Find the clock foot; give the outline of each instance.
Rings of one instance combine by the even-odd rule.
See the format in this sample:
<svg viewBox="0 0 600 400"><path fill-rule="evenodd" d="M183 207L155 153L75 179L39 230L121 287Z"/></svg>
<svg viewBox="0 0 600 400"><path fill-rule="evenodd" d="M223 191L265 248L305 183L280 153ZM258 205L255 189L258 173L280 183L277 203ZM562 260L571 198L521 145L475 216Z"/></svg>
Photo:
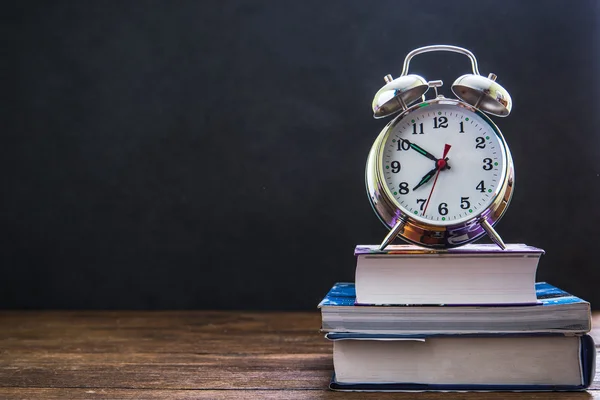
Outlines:
<svg viewBox="0 0 600 400"><path fill-rule="evenodd" d="M505 250L506 246L502 239L489 223L488 221L482 218L480 223L482 227L493 242L497 245L503 250Z"/></svg>
<svg viewBox="0 0 600 400"><path fill-rule="evenodd" d="M404 227L406 223L406 220L401 218L396 224L390 231L384 239L379 248L380 250L384 250L398 235L400 232Z"/></svg>

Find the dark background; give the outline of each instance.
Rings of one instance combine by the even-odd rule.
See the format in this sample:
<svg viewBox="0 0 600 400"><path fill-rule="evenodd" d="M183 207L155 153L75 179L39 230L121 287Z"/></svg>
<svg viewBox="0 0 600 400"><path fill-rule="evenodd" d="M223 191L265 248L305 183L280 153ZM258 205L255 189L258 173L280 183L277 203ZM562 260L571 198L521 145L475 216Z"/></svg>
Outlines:
<svg viewBox="0 0 600 400"><path fill-rule="evenodd" d="M217 1L124 1L18 2L5 9L5 36L8 40L7 78L3 92L2 167L0 308L195 308L312 309L335 281L353 280L355 244L380 242L386 231L370 208L364 189L364 164L372 142L388 120L373 120L370 107L373 95L383 84L384 74L399 75L405 54L418 46L443 43L463 46L476 53L482 75L493 71L514 100L513 113L506 119L495 118L511 147L516 168L516 186L512 204L497 229L507 242L524 242L547 250L539 266L538 280L546 280L600 305L599 277L600 123L600 5L599 1L511 1L331 1ZM450 97L450 83L471 68L465 56L442 52L415 57L410 71L447 83L441 91Z"/></svg>

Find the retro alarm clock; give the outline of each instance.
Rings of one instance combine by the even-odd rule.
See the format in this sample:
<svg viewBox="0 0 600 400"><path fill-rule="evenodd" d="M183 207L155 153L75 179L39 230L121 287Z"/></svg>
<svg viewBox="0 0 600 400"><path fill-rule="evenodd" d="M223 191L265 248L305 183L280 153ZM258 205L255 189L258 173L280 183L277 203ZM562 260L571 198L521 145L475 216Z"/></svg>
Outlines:
<svg viewBox="0 0 600 400"><path fill-rule="evenodd" d="M375 119L398 114L378 135L369 153L366 168L366 187L371 204L378 217L390 230L379 247L383 249L397 237L420 246L441 249L457 247L471 242L486 234L504 250L505 244L493 227L503 215L509 204L514 189L514 166L508 146L499 129L486 114L503 117L511 113L512 101L507 91L496 82L496 75L491 73L486 77L479 74L476 57L468 50L460 47L445 45L434 45L415 49L406 56L401 75L394 79L390 74L384 78L386 83L375 95L372 106ZM446 51L463 54L471 60L472 73L457 78L451 88L456 98L447 98L437 92L444 82L438 80L428 81L421 76L408 73L410 60L420 53ZM436 98L426 100L424 95L432 87Z"/></svg>

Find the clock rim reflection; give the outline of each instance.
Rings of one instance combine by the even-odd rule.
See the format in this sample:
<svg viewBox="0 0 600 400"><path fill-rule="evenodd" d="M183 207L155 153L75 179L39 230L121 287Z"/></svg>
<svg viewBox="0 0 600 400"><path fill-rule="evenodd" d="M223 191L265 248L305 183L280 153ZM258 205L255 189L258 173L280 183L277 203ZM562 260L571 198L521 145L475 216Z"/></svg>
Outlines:
<svg viewBox="0 0 600 400"><path fill-rule="evenodd" d="M500 220L507 208L512 197L514 185L514 166L510 151L500 130L490 118L478 109L459 100L440 97L422 102L410 107L398 115L384 127L373 144L368 157L365 177L367 192L371 205L382 223L389 229L395 226L400 219L405 220L406 224L399 236L407 241L422 246L436 248L448 248L461 246L477 239L486 233L480 223L482 218L488 221L492 226ZM389 135L393 134L396 126L411 114L431 105L445 105L461 107L475 114L488 124L497 136L500 143L504 165L498 184L494 190L491 202L480 212L476 213L473 217L458 223L451 221L437 222L406 212L393 195L385 180L383 165L383 155Z"/></svg>

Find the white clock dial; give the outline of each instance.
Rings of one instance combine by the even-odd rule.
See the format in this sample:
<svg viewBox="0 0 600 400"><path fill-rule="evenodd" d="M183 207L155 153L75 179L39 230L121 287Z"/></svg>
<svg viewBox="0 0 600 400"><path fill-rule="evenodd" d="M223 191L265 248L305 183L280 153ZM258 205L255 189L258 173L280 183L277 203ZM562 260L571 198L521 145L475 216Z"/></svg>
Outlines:
<svg viewBox="0 0 600 400"><path fill-rule="evenodd" d="M447 226L462 223L479 215L493 202L503 184L506 166L506 154L504 141L495 127L479 114L460 106L436 103L422 103L426 105L417 108L398 121L385 139L380 161L384 180L390 193L402 211L419 221Z"/></svg>

